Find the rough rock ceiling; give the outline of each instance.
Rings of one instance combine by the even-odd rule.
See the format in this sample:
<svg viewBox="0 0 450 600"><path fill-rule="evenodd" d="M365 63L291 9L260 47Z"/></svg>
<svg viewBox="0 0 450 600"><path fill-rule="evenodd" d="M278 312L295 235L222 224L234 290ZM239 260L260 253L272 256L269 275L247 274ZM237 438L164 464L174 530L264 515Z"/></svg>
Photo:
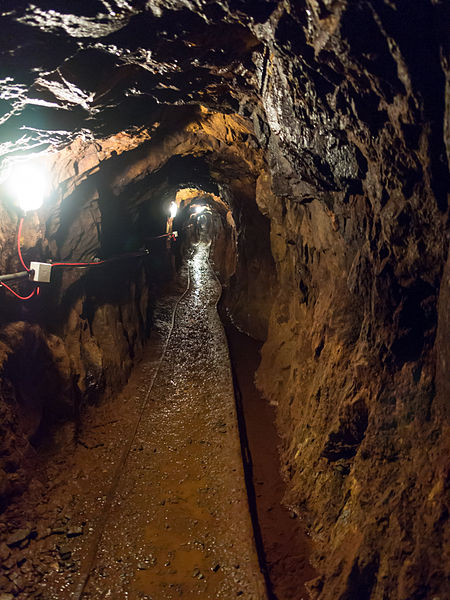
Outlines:
<svg viewBox="0 0 450 600"><path fill-rule="evenodd" d="M269 149L272 173L281 194L307 197L315 188L324 191L359 190L364 176L380 161L392 163L385 179L405 178L418 167L413 155L406 161L401 155L407 148L430 154L430 168L438 175L443 172L444 71L447 64L444 3L425 0L411 2L310 0L295 2L220 0L164 0L128 2L121 0L42 2L37 5L23 1L5 0L2 4L3 35L0 44L2 75L0 86L1 111L0 156L44 148L50 144L63 144L79 135L99 138L154 122L160 105L202 104L216 110L237 112L252 117L260 145ZM435 193L442 206L444 193L435 177ZM417 123L429 123L427 132ZM383 137L391 139L389 146L383 143ZM423 28L425 22L435 26Z"/></svg>
<svg viewBox="0 0 450 600"><path fill-rule="evenodd" d="M241 328L266 335L266 322L254 314L271 315L258 381L266 396L278 404L279 421L285 437L283 460L290 489L288 500L305 518L316 545L314 561L321 574L311 586L312 597L322 600L379 597L402 599L445 598L442 564L448 539L448 425L442 425L448 414L449 274L447 191L450 120L447 1L441 0L298 0L273 2L240 0L58 1L42 0L36 5L20 0L4 0L1 4L0 160L19 154L72 143L60 155L60 197L40 212L42 243L29 232L24 247L51 257L79 257L97 250L99 236L90 208L110 230L103 248L114 253L115 232L126 223L130 233L139 233L137 207L172 191L193 172L192 185L215 178L224 202L237 197L238 256L245 259L232 287L232 314L240 313ZM15 213L0 205L0 230L5 248L14 248ZM75 348L84 340L83 311L73 312ZM275 261L276 284L266 277ZM3 272L13 256L1 253Z"/></svg>
<svg viewBox="0 0 450 600"><path fill-rule="evenodd" d="M77 134L104 136L129 128L149 124L161 104L205 103L219 109L239 106L236 96L246 88L251 91L252 76L243 64L254 67L250 60L252 51L259 43L247 27L240 23L237 15L230 17L226 4L204 3L205 14L188 3L170 3L118 2L78 2L75 8L72 2L59 3L59 11L51 9L51 3L42 3L38 6L27 3L7 2L2 5L3 28L7 33L1 41L2 79L0 85L2 118L1 153L42 147L49 143L65 142Z"/></svg>

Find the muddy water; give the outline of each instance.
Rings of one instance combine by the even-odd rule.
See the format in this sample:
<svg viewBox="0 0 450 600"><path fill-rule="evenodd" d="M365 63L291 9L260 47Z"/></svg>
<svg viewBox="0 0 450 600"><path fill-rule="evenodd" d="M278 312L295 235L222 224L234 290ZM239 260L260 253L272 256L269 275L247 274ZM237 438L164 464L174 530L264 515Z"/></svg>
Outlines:
<svg viewBox="0 0 450 600"><path fill-rule="evenodd" d="M225 335L215 307L221 290L208 265L209 245L199 242L189 263L191 282L189 290L178 306L174 326L165 355L147 400L147 404L116 490L92 568L83 589L85 598L131 598L173 599L178 597L213 599L240 597L256 600L265 598L265 586L259 569L249 514L241 457L232 382Z"/></svg>
<svg viewBox="0 0 450 600"><path fill-rule="evenodd" d="M282 442L276 430L276 422L275 408L265 401L254 384L254 375L259 365L261 343L240 332L231 325L227 325L226 330L234 373L240 411L242 415L245 441L249 451L250 461L248 469L251 503L254 514L258 539L269 579L270 597L277 600L307 600L309 596L304 583L317 575L308 560L311 542L305 533L300 520L283 503L286 485L281 476L281 467L278 449Z"/></svg>

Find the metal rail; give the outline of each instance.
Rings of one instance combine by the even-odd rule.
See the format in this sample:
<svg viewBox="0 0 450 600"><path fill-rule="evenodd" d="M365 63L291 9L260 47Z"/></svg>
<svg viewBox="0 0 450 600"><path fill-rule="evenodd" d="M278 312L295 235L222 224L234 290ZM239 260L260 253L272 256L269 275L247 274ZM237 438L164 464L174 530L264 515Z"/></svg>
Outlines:
<svg viewBox="0 0 450 600"><path fill-rule="evenodd" d="M125 447L120 460L118 464L100 516L99 522L94 533L94 538L92 542L84 564L79 569L85 572L81 575L81 579L73 595L73 600L81 600L88 584L98 551L102 536L106 526L113 501L125 466L144 414L148 407L150 395L152 390L167 350L168 346L175 324L175 319L177 310L180 303L189 291L191 284L190 270L188 266L188 276L187 287L177 300L173 309L170 327L163 349L151 382L147 390L145 398L136 423L132 433Z"/></svg>

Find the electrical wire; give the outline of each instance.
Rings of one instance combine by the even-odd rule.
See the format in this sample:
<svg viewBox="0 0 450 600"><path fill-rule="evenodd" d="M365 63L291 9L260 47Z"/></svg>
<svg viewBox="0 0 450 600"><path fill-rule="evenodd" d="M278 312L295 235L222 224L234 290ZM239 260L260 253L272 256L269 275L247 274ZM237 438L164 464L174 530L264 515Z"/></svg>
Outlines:
<svg viewBox="0 0 450 600"><path fill-rule="evenodd" d="M17 241L17 249L20 261L25 270L29 272L30 268L26 265L23 259L21 251L21 243L20 241L24 219L23 216L20 220L18 228Z"/></svg>
<svg viewBox="0 0 450 600"><path fill-rule="evenodd" d="M176 239L176 235L175 237L174 232L170 233L168 233L153 237L149 238L145 238L145 241L150 241L159 239L167 237L169 237L174 240Z"/></svg>
<svg viewBox="0 0 450 600"><path fill-rule="evenodd" d="M22 265L27 272L30 273L30 269L25 263L21 251L21 236L24 219L23 216L19 222L17 237L17 248L19 259ZM32 292L27 296L23 296L19 294L14 290L3 282L0 282L1 285L5 288L17 298L21 300L28 300L35 296L39 295L40 290L39 286L34 288Z"/></svg>
<svg viewBox="0 0 450 600"><path fill-rule="evenodd" d="M25 279L29 279L30 273L26 271L23 271L19 272L0 275L0 283L6 281L17 281Z"/></svg>
<svg viewBox="0 0 450 600"><path fill-rule="evenodd" d="M95 261L93 262L63 262L51 263L53 268L54 267L64 266L71 267L87 267L99 265L103 264L107 261Z"/></svg>
<svg viewBox="0 0 450 600"><path fill-rule="evenodd" d="M109 259L88 262L58 262L52 263L52 267L76 267L83 268L97 266L123 259L134 257L145 256L149 251L140 252L124 254L117 257L113 257ZM25 264L21 249L21 237L24 220L21 216L19 223L17 237L17 250L20 262L24 269L30 274L30 268ZM22 296L16 292L6 284L0 282L7 290L20 300L30 300L34 295L39 295L40 291L39 285L27 296ZM158 239L166 237L169 237L174 240L176 239L173 233L165 234L150 239Z"/></svg>
<svg viewBox="0 0 450 600"><path fill-rule="evenodd" d="M21 300L28 300L32 298L35 294L39 296L39 287L33 289L33 291L27 296L22 296L20 295L7 285L3 282L0 282L1 286L5 287L6 289L16 297Z"/></svg>
<svg viewBox="0 0 450 600"><path fill-rule="evenodd" d="M141 251L139 252L129 253L121 255L107 259L89 262L59 262L51 263L53 267L89 267L101 265L123 259L144 256L149 253L146 251Z"/></svg>

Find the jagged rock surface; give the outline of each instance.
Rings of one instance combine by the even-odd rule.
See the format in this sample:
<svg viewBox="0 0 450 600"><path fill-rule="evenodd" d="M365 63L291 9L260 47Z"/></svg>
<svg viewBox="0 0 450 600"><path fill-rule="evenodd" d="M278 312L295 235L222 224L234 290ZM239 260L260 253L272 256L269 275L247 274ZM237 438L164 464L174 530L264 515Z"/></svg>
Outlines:
<svg viewBox="0 0 450 600"><path fill-rule="evenodd" d="M113 231L124 210L133 233L140 207L189 177L170 181L171 158L202 157L206 175L193 171L190 180L213 181L234 212L238 235L238 260L228 302L239 323L254 335L265 335L269 306L273 305L257 383L278 407L280 430L284 436L283 460L290 487L288 501L305 519L315 543L314 563L320 575L310 586L313 599L444 599L449 593L448 420L449 318L447 177L449 148L448 45L445 28L448 6L439 0L396 1L208 2L125 2L42 3L38 6L7 0L2 5L5 34L0 43L3 73L0 89L3 117L0 131L1 155L66 143L82 134L88 147L124 130L140 139L133 150L117 157L110 153L99 158L85 151L81 173L98 168L98 174L78 181L78 170L67 180L78 185L61 196L61 240L68 256L76 239L86 253L95 246L80 218L68 227L63 208L87 190L105 216L116 206L106 247L116 251ZM38 238L43 252L58 229L55 215L47 215L52 226ZM2 243L12 243L9 225L2 220ZM257 315L257 320L245 319L245 312ZM9 266L7 253L1 267Z"/></svg>

